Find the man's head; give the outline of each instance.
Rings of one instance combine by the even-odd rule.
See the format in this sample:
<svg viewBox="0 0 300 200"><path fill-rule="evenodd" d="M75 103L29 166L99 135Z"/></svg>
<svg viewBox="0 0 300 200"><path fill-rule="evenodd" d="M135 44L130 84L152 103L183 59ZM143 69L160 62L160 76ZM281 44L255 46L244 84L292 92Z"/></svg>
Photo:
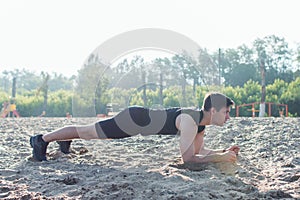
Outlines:
<svg viewBox="0 0 300 200"><path fill-rule="evenodd" d="M234 105L234 101L228 97L223 94L215 92L213 92L208 94L207 94L204 99L202 109L203 107L203 110L210 113L211 115L211 124L222 126L229 118L230 106Z"/></svg>

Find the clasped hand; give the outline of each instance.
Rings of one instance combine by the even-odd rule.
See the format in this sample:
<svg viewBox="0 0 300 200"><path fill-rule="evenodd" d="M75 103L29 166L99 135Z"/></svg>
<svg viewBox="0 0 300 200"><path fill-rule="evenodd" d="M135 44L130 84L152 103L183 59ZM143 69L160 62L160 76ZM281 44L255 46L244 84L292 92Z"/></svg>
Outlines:
<svg viewBox="0 0 300 200"><path fill-rule="evenodd" d="M240 148L237 146L235 145L227 149L226 150L223 154L224 158L225 161L234 162L237 160L237 156L239 152Z"/></svg>

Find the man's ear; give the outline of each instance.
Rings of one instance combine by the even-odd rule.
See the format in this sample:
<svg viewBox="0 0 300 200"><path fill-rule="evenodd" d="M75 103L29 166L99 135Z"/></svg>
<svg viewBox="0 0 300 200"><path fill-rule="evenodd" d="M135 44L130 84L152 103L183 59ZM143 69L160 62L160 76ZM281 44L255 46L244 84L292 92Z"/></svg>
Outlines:
<svg viewBox="0 0 300 200"><path fill-rule="evenodd" d="M211 114L215 114L216 112L216 110L213 106L210 111L211 111Z"/></svg>

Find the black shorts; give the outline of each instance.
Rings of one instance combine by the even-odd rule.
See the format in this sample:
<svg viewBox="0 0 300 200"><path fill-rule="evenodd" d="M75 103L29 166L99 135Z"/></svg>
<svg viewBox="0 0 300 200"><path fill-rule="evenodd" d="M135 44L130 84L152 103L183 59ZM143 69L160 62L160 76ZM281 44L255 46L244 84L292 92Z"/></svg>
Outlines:
<svg viewBox="0 0 300 200"><path fill-rule="evenodd" d="M123 138L133 136L138 134L147 135L161 134L172 135L176 135L178 131L175 126L175 116L173 111L167 110L152 110L147 108L134 106L125 109L119 113L115 116L111 118L97 122L95 125L98 136L102 139L109 138L114 139L119 138Z"/></svg>

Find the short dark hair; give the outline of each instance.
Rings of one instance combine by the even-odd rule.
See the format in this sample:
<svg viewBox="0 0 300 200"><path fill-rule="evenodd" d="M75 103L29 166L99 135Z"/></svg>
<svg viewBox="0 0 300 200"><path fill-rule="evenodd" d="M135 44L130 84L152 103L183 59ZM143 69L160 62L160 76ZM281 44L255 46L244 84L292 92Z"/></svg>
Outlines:
<svg viewBox="0 0 300 200"><path fill-rule="evenodd" d="M234 101L225 95L217 92L211 92L206 95L204 99L202 108L206 111L209 111L212 107L216 108L216 109L218 112L221 108L226 107L226 108L231 106L234 105Z"/></svg>

